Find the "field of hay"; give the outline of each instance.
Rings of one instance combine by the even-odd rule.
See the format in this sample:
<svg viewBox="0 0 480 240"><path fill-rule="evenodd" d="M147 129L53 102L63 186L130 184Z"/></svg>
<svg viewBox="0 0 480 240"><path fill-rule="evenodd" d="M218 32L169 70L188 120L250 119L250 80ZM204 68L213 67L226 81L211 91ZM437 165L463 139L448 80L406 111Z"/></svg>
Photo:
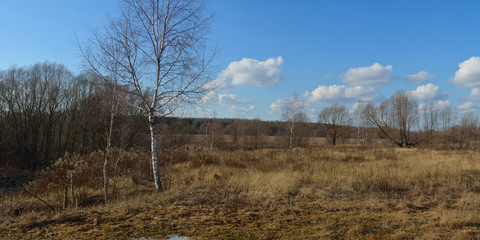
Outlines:
<svg viewBox="0 0 480 240"><path fill-rule="evenodd" d="M101 157L94 154L69 159L81 167L67 168L70 174L85 183L75 187L74 198L65 206L65 197L61 181L69 181L53 176L60 172L66 176L60 165L56 171L44 174L44 181L37 181L26 187L29 192L4 193L0 200L0 239L121 239L146 238L163 239L172 234L198 239L480 239L480 153L474 150L446 151L424 149L372 148L367 147L341 146L290 150L267 149L251 151L225 151L192 147L173 150L160 158L165 162L161 170L166 191L157 193L148 179L148 153L124 153L119 155L119 159L130 159L131 163L117 164L115 168L126 168L117 171L110 185L115 185L115 191L107 205L102 203ZM146 168L146 172L134 170Z"/></svg>

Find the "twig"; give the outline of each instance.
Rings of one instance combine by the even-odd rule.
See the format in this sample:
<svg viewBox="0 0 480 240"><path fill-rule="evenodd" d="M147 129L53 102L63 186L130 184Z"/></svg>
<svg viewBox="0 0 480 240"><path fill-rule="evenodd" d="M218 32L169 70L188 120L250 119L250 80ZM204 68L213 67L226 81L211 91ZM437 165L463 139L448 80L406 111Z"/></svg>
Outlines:
<svg viewBox="0 0 480 240"><path fill-rule="evenodd" d="M47 206L53 210L55 210L55 208L47 203L47 202L35 195L29 191L23 186L22 185L22 189L29 194L35 198L39 200L45 204Z"/></svg>

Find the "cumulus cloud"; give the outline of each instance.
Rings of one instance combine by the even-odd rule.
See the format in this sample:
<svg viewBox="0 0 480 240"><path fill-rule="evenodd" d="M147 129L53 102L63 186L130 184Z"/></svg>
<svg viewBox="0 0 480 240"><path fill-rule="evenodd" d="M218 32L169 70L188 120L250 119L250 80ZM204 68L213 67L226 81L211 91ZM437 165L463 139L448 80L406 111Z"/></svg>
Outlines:
<svg viewBox="0 0 480 240"><path fill-rule="evenodd" d="M439 86L435 85L431 83L429 83L426 85L418 86L415 90L408 92L410 93L418 100L434 100L446 97L446 93L441 93L440 90Z"/></svg>
<svg viewBox="0 0 480 240"><path fill-rule="evenodd" d="M457 106L458 109L461 110L466 110L471 109L477 106L472 102L468 101L463 104Z"/></svg>
<svg viewBox="0 0 480 240"><path fill-rule="evenodd" d="M247 104L251 103L251 101L247 99L240 99L235 95L237 94L219 94L218 97L218 104L224 105L237 104Z"/></svg>
<svg viewBox="0 0 480 240"><path fill-rule="evenodd" d="M228 82L229 79L231 79L231 85L236 86L245 85L257 87L267 87L278 83L282 81L281 70L284 60L280 55L279 57L275 58L270 58L264 61L259 61L254 59L244 58L241 61L231 62L228 67L221 72L218 78L214 81L223 82Z"/></svg>
<svg viewBox="0 0 480 240"><path fill-rule="evenodd" d="M273 103L270 105L270 114L281 112L281 111L283 107L286 103L286 100L284 99L279 99L277 100Z"/></svg>
<svg viewBox="0 0 480 240"><path fill-rule="evenodd" d="M425 71L421 71L415 74L407 75L407 78L406 76L405 81L411 82L420 83L427 81L429 79L435 78L437 76L434 74L429 74L429 73Z"/></svg>
<svg viewBox="0 0 480 240"><path fill-rule="evenodd" d="M438 102L437 100L436 106L441 107L446 107L450 106L450 102L447 100L439 100Z"/></svg>
<svg viewBox="0 0 480 240"><path fill-rule="evenodd" d="M230 112L239 113L248 113L253 111L254 109L255 111L255 107L254 105L250 105L248 108L244 108L238 107L234 105L228 108L229 113Z"/></svg>
<svg viewBox="0 0 480 240"><path fill-rule="evenodd" d="M322 102L323 103L330 103L344 101L351 101L359 99L362 101L373 101L379 98L380 96L376 89L372 87L357 86L333 85L329 86L320 86L311 92L307 92L302 96L308 96L307 102L312 103Z"/></svg>
<svg viewBox="0 0 480 240"><path fill-rule="evenodd" d="M218 78L216 79L208 82L202 87L207 91L213 91L228 92L233 90L233 86L227 81L227 79Z"/></svg>
<svg viewBox="0 0 480 240"><path fill-rule="evenodd" d="M433 104L433 108L434 107L440 109L440 110L445 107L449 107L450 106L450 102L447 100L440 100ZM428 110L428 108L432 106L432 104L421 103L423 104L419 104L418 109L419 113L421 114L425 113L422 111L427 110Z"/></svg>
<svg viewBox="0 0 480 240"><path fill-rule="evenodd" d="M209 91L199 99L197 103L202 105L209 104L229 105L242 104L249 104L252 102L248 99L244 99L238 98L236 94L218 94L214 91Z"/></svg>
<svg viewBox="0 0 480 240"><path fill-rule="evenodd" d="M214 103L214 99L216 98L216 95L215 91L209 90L211 91L209 91L199 99L197 103L200 104L207 104Z"/></svg>
<svg viewBox="0 0 480 240"><path fill-rule="evenodd" d="M364 110L367 105L367 103L365 102L356 102L349 111L350 114L354 116L361 114Z"/></svg>
<svg viewBox="0 0 480 240"><path fill-rule="evenodd" d="M457 106L457 107L460 111L460 113L465 114L465 113L469 113L478 112L479 106L472 102L468 101L463 104Z"/></svg>
<svg viewBox="0 0 480 240"><path fill-rule="evenodd" d="M383 66L379 63L375 63L371 66L365 67L351 68L345 73L340 75L343 81L344 82L354 86L369 86L374 85L378 86L380 85L384 85L394 79L396 78L392 75L393 69L391 65Z"/></svg>
<svg viewBox="0 0 480 240"><path fill-rule="evenodd" d="M279 99L270 105L270 114L279 113L280 113L288 106L296 106L300 109L302 109L306 107L306 103L301 100L297 98L296 100L294 97L290 97L286 99Z"/></svg>
<svg viewBox="0 0 480 240"><path fill-rule="evenodd" d="M474 100L480 101L480 89L478 88L475 88L471 89L471 92L469 96L468 97L469 99Z"/></svg>
<svg viewBox="0 0 480 240"><path fill-rule="evenodd" d="M459 68L455 74L454 78L450 80L452 82L458 86L456 87L476 87L480 86L480 57L471 57L471 58L465 61L458 64Z"/></svg>

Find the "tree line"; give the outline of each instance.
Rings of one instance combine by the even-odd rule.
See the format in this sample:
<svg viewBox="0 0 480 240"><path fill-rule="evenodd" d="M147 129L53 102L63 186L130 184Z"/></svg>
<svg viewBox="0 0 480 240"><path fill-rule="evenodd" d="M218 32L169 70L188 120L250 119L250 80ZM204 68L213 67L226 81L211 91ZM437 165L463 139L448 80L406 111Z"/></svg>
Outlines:
<svg viewBox="0 0 480 240"><path fill-rule="evenodd" d="M104 149L108 122L110 88L94 74L90 72L84 72L76 76L62 64L44 62L25 67L12 67L8 70L0 71L0 166L14 166L33 171L47 166L67 152L73 153L88 154L94 151ZM115 122L115 136L113 143L114 147L128 148L134 145L143 127L136 119L142 117L140 113L134 109L127 106L128 98L125 94L124 102L117 108L119 120Z"/></svg>
<svg viewBox="0 0 480 240"><path fill-rule="evenodd" d="M344 105L336 103L322 109L318 115L317 124L311 123L298 102L284 108L284 122L266 122L259 119L201 119L168 117L157 119L157 133L161 134L160 147L180 146L191 142L209 147L226 147L238 149L257 149L267 147L304 147L308 145L311 137L326 137L332 146L349 139L360 144L365 144L380 138L400 147L411 147L432 144L447 144L461 148L475 147L479 136L479 118L472 113L466 113L458 117L448 105L420 104L408 93L399 92L378 105L364 103L363 108L354 113L349 112ZM110 122L112 87L92 72L85 72L75 75L61 64L45 62L26 67L14 67L0 72L0 164L16 166L32 170L47 166L67 152L84 154L105 149ZM149 146L145 136L148 130L144 113L132 106L136 100L121 90L115 95L122 100L117 102L112 133L112 147L127 149L135 145ZM269 143L267 137L276 137L286 140Z"/></svg>
<svg viewBox="0 0 480 240"><path fill-rule="evenodd" d="M370 135L370 140L379 137L392 144L403 148L408 147L440 145L445 146L466 149L479 146L477 142L480 132L478 116L471 112L466 112L459 115L454 112L448 104L441 105L437 103L429 103L419 104L415 97L407 92L399 91L378 105L371 103L361 105L356 111L350 114L347 110L344 105L336 103L329 107L324 108L318 116L318 122L325 124L328 130L327 137L329 138L332 145L336 145L336 139L345 135L356 138L359 145L368 141L368 130L373 127L377 130L374 136ZM351 128L357 125L357 131Z"/></svg>

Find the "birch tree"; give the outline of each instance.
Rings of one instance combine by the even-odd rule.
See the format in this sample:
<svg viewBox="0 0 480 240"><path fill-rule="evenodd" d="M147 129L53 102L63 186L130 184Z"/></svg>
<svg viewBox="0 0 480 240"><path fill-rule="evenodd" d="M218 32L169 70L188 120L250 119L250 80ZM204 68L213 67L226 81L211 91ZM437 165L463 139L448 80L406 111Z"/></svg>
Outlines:
<svg viewBox="0 0 480 240"><path fill-rule="evenodd" d="M163 191L157 158L156 118L170 115L179 107L186 103L193 102L209 90L206 86L207 75L206 70L214 55L214 51L208 54L206 39L206 32L211 18L204 14L205 4L204 0L123 0L120 17L111 20L111 24L101 33L105 38L98 37L95 42L101 46L103 44L108 45L112 40L118 48L115 56L109 56L116 62L119 83L129 87L128 93L135 96L138 100L134 105L145 113L148 117L151 139L151 157L154 180L157 191ZM103 39L108 39L105 43Z"/></svg>
<svg viewBox="0 0 480 240"><path fill-rule="evenodd" d="M299 100L297 95L293 95L295 96L287 101L283 107L283 118L287 125L287 129L289 140L289 149L293 149L297 144L294 142L300 142L301 134L298 134L302 123L308 122L308 118L304 110L304 104Z"/></svg>
<svg viewBox="0 0 480 240"><path fill-rule="evenodd" d="M93 37L85 48L79 44L79 45L86 68L93 72L97 77L101 79L106 88L106 92L111 93L109 107L109 125L108 130L106 133L106 144L104 156L103 172L104 184L104 200L106 204L108 201L108 185L109 181L107 169L109 160L115 115L119 103L118 94L118 88L119 68L124 56L120 49L121 45L118 41L118 35L107 34L103 35L97 30L91 32Z"/></svg>

